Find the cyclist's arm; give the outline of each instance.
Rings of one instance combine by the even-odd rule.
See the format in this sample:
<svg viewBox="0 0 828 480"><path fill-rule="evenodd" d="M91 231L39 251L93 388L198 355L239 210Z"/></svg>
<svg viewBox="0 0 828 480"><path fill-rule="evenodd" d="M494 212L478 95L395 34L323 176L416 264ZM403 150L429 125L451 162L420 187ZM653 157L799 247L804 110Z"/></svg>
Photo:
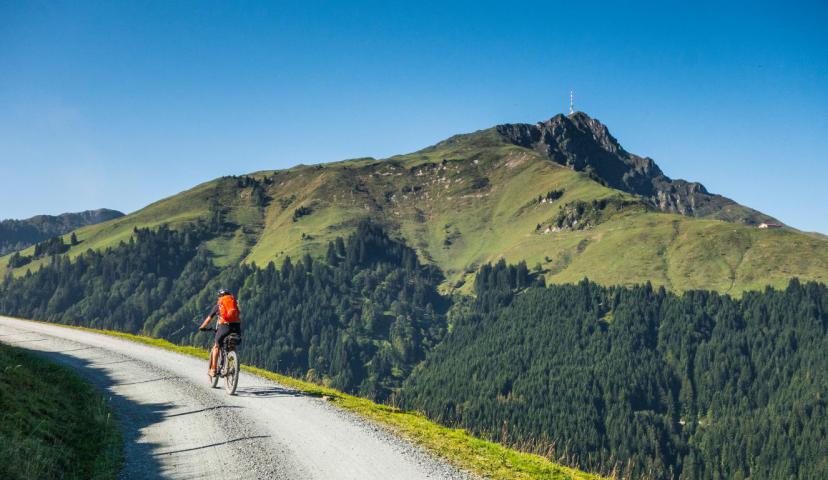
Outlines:
<svg viewBox="0 0 828 480"><path fill-rule="evenodd" d="M216 305L211 312L205 319L202 324L201 323L200 329L206 329L212 320L218 313L218 305Z"/></svg>

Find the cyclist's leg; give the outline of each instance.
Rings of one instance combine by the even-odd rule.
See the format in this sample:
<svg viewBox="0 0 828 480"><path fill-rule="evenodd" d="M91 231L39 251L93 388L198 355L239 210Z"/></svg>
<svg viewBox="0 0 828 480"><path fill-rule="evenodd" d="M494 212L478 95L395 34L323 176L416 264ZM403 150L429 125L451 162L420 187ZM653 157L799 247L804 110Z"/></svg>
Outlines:
<svg viewBox="0 0 828 480"><path fill-rule="evenodd" d="M227 324L218 324L216 328L215 342L213 348L211 352L211 375L215 375L216 371L219 354L219 350L221 343L226 336L230 333Z"/></svg>
<svg viewBox="0 0 828 480"><path fill-rule="evenodd" d="M219 350L218 345L214 345L210 353L210 376L215 376Z"/></svg>

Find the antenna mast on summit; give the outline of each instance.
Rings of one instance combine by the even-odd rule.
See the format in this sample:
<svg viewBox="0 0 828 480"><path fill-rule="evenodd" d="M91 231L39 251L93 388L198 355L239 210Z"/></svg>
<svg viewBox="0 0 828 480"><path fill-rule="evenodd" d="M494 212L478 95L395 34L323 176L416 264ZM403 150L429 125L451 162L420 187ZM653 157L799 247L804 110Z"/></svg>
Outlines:
<svg viewBox="0 0 828 480"><path fill-rule="evenodd" d="M570 115L574 114L574 90L570 90L570 106L569 113Z"/></svg>

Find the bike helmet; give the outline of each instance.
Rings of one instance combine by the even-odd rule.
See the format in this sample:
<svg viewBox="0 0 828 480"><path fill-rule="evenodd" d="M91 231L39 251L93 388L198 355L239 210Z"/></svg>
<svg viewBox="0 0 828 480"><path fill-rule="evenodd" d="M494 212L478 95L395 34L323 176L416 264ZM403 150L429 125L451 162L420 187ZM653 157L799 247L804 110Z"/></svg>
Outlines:
<svg viewBox="0 0 828 480"><path fill-rule="evenodd" d="M225 289L220 289L217 294L218 298L219 297L226 295L230 295L231 293L229 290Z"/></svg>

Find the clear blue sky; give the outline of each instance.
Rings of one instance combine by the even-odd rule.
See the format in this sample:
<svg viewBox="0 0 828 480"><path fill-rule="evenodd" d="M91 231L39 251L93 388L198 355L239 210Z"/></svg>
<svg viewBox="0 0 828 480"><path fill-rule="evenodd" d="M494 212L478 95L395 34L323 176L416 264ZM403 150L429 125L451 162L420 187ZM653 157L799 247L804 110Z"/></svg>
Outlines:
<svg viewBox="0 0 828 480"><path fill-rule="evenodd" d="M383 157L419 149L451 135L507 122L535 122L567 110L569 88L576 88L576 107L603 121L629 151L653 157L669 176L703 182L709 189L771 214L798 228L828 233L828 153L828 8L824 2L744 2L657 2L627 6L633 2L341 2L38 2L0 1L0 161L3 183L0 219L108 207L129 212L213 177L363 156Z"/></svg>

